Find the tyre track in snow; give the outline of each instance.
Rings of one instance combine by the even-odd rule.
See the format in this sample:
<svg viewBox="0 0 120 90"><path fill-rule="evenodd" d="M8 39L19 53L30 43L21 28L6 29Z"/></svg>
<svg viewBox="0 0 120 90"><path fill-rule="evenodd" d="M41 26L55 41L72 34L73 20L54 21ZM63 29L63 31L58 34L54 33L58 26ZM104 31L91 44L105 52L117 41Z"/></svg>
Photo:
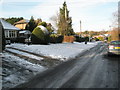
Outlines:
<svg viewBox="0 0 120 90"><path fill-rule="evenodd" d="M43 56L35 53L29 52L25 50L17 49L18 48L7 47L5 51L10 53L14 54L14 55L24 59L30 62L35 64L39 64L45 67L50 68L48 67L53 67L63 62L57 59L53 59L50 57Z"/></svg>

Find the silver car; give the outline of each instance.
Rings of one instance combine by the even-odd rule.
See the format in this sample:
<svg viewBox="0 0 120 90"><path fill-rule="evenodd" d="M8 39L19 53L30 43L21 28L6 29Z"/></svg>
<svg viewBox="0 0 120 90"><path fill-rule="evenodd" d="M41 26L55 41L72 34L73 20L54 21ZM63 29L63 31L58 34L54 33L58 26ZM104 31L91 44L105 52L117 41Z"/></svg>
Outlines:
<svg viewBox="0 0 120 90"><path fill-rule="evenodd" d="M120 41L111 41L109 45L108 46L108 55L114 54L119 55L120 55Z"/></svg>

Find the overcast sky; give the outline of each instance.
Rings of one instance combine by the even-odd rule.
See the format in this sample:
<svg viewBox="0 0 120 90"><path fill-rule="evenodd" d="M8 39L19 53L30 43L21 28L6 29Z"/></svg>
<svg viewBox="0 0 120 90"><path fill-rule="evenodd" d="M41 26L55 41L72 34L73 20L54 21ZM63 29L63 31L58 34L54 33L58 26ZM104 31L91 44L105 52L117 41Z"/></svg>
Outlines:
<svg viewBox="0 0 120 90"><path fill-rule="evenodd" d="M109 30L109 27L112 23L112 14L118 10L118 1L120 0L0 0L0 16L5 18L12 17L23 17L26 19L30 19L31 16L34 16L35 20L36 18L40 18L44 21L54 23L49 19L53 16L57 14L58 11L59 13L59 8L62 7L63 2L66 1L68 8L68 9L70 12L70 16L72 17L73 23L73 28L75 32L79 32L80 30L80 25L79 23L81 19L82 23L82 31L89 30L99 31L102 30Z"/></svg>

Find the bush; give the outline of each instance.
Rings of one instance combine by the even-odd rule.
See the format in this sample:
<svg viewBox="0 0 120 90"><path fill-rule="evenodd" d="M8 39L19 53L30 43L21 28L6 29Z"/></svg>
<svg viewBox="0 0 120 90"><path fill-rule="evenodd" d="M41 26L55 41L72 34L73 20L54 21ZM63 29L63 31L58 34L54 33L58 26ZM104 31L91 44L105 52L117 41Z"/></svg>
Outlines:
<svg viewBox="0 0 120 90"><path fill-rule="evenodd" d="M50 43L62 43L63 39L63 36L56 34L51 34L50 37Z"/></svg>
<svg viewBox="0 0 120 90"><path fill-rule="evenodd" d="M99 39L98 38L94 38L95 41L99 41Z"/></svg>
<svg viewBox="0 0 120 90"><path fill-rule="evenodd" d="M61 35L60 34L57 38L57 43L62 43L63 41L63 36Z"/></svg>
<svg viewBox="0 0 120 90"><path fill-rule="evenodd" d="M76 40L74 41L78 42L82 42L89 41L89 37L83 37L75 36Z"/></svg>
<svg viewBox="0 0 120 90"><path fill-rule="evenodd" d="M19 38L19 43L25 43L25 38ZM12 41L11 40L11 42L12 42Z"/></svg>
<svg viewBox="0 0 120 90"><path fill-rule="evenodd" d="M85 41L89 41L89 37L85 37L84 40Z"/></svg>
<svg viewBox="0 0 120 90"><path fill-rule="evenodd" d="M33 31L31 36L31 40L33 44L48 44L49 42L49 34L44 34L44 32L40 29L42 28L36 27Z"/></svg>
<svg viewBox="0 0 120 90"><path fill-rule="evenodd" d="M85 40L83 37L75 36L76 39L74 40L77 42L84 42Z"/></svg>
<svg viewBox="0 0 120 90"><path fill-rule="evenodd" d="M108 37L108 42L112 41L111 40L111 36Z"/></svg>
<svg viewBox="0 0 120 90"><path fill-rule="evenodd" d="M42 22L38 24L38 26L41 25L45 27L47 27L47 23L46 22Z"/></svg>

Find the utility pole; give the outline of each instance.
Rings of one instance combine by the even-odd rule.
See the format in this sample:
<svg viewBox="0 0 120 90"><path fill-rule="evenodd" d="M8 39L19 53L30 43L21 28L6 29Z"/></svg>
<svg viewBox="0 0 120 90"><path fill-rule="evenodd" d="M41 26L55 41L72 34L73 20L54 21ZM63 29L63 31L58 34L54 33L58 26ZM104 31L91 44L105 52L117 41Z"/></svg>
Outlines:
<svg viewBox="0 0 120 90"><path fill-rule="evenodd" d="M82 34L81 23L82 23L80 19L80 36L82 36Z"/></svg>
<svg viewBox="0 0 120 90"><path fill-rule="evenodd" d="M110 30L110 37L112 37L112 31L111 27L113 26L109 26Z"/></svg>

